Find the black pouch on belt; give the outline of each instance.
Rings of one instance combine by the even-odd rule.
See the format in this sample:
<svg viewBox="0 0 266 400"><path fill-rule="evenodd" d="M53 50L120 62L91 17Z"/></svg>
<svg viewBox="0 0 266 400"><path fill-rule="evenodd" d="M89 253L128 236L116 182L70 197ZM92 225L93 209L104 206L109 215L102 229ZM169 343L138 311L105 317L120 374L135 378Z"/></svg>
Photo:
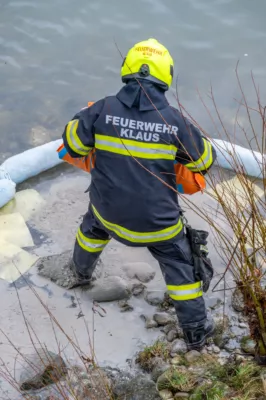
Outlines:
<svg viewBox="0 0 266 400"><path fill-rule="evenodd" d="M207 238L209 234L208 232L201 230L197 230L186 224L186 235L190 243L193 256L195 272L195 277L196 281L203 281L203 291L207 292L214 274L214 270L211 261L208 257Z"/></svg>

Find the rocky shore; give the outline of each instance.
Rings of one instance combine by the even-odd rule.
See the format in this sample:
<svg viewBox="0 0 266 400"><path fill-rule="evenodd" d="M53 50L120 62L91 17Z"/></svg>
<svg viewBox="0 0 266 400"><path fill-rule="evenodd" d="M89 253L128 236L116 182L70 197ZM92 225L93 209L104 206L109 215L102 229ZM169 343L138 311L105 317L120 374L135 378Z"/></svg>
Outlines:
<svg viewBox="0 0 266 400"><path fill-rule="evenodd" d="M104 277L101 263L98 264L93 288L89 290L92 300L99 303L115 301L121 312L131 313L134 309L134 296L153 306L154 312L148 315L140 314L139 317L147 329L158 332L158 339L149 346L136 350L135 357L130 361L127 369L100 367L91 359L77 358L76 363L71 364L60 354L56 354L45 348L36 348L30 356L24 355L24 365L20 370L17 380L21 394L19 399L44 400L105 400L109 399L124 400L160 400L186 399L197 400L203 399L216 400L225 398L239 400L266 399L263 387L262 370L254 363L255 343L249 336L249 330L246 318L242 314L244 301L238 291L233 292L230 316L224 314L224 306L221 300L213 298L206 299L209 313L215 322L215 334L202 351L188 351L171 300L164 291L148 289L145 284L153 280L155 274L150 265L145 263L133 263L123 267L124 277ZM59 260L54 256L42 259L38 266L39 273L64 287L65 283L61 280L64 273L63 268L61 277L51 266L67 258L70 253L64 253Z"/></svg>

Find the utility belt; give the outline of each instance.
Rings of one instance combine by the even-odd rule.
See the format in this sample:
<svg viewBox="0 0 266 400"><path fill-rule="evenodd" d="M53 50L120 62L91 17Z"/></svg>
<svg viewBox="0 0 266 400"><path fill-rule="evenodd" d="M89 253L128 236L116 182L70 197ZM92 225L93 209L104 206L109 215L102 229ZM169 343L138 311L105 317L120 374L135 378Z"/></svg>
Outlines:
<svg viewBox="0 0 266 400"><path fill-rule="evenodd" d="M181 211L181 216L183 221L185 232L190 244L193 257L195 274L195 281L202 281L203 287L203 291L207 292L214 274L214 270L211 261L208 257L209 252L207 246L207 238L209 234L207 231L193 229L188 223L188 222Z"/></svg>

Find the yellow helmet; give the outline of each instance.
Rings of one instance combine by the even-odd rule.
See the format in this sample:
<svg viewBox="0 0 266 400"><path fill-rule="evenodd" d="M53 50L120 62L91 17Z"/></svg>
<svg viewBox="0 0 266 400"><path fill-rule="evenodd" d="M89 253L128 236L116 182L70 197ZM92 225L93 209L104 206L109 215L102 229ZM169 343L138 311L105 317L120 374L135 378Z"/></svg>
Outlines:
<svg viewBox="0 0 266 400"><path fill-rule="evenodd" d="M126 83L129 80L133 78L146 79L161 85L164 89L168 90L171 85L173 77L174 63L169 51L160 43L155 39L152 38L136 44L130 49L122 64L121 71L122 81Z"/></svg>

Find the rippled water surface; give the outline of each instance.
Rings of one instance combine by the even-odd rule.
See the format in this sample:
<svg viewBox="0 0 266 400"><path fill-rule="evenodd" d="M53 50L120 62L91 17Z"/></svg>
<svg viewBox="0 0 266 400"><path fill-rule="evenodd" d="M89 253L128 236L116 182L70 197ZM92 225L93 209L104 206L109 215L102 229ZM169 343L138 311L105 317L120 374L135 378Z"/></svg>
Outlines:
<svg viewBox="0 0 266 400"><path fill-rule="evenodd" d="M0 0L0 159L25 149L59 137L67 120L90 100L94 100L119 90L121 57L134 42L150 37L155 37L167 46L175 59L175 73L178 78L178 93L183 104L214 136L218 136L198 98L197 88L205 97L212 81L216 100L227 123L232 125L237 107L234 98L239 97L234 69L240 59L239 73L251 102L255 101L254 93L251 89L250 71L253 70L262 98L266 98L266 28L265 24L266 0L137 0L133 2L118 0L28 0ZM174 103L174 87L168 98ZM235 141L243 143L240 131Z"/></svg>

